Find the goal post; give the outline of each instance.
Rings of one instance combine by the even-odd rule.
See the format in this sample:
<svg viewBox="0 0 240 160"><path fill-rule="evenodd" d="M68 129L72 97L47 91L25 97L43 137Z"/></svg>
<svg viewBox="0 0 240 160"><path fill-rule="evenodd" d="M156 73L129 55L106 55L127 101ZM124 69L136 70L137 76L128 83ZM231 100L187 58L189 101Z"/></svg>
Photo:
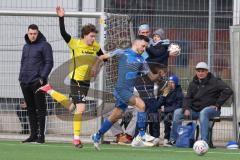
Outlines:
<svg viewBox="0 0 240 160"><path fill-rule="evenodd" d="M45 11L32 11L16 10L18 11L10 10L0 10L0 15L3 16L29 16L48 17L58 17L56 13L57 12ZM66 17L70 17L89 18L98 18L103 17L105 13L103 12L66 12L64 16Z"/></svg>
<svg viewBox="0 0 240 160"><path fill-rule="evenodd" d="M239 53L240 49L240 25L233 25L235 26L230 26L230 40L231 58L231 69L232 83L232 87L234 92L233 99L233 110L234 134L235 139L239 141L240 129L240 108L239 110L240 102L240 96L239 98L240 92L240 57Z"/></svg>
<svg viewBox="0 0 240 160"><path fill-rule="evenodd" d="M67 96L69 93L69 80L66 73L69 68L67 62L70 58L69 49L60 34L59 27L59 21L55 12L35 11L24 11L0 10L0 36L4 38L0 38L0 94L0 134L1 138L4 138L4 134L10 134L10 137L17 135L23 129L21 124L28 123L27 121L21 122L25 115L26 110L22 111L19 107L20 103L23 99L22 93L19 86L18 78L22 48L25 43L24 38L28 25L34 23L38 25L40 30L46 37L48 41L52 46L54 59L54 67L50 75L50 83L54 86L58 86ZM99 32L97 40L100 44L102 49L107 52L115 49L116 48L126 47L132 40L133 35L131 21L128 15L115 14L100 12L65 12L65 27L68 33L74 37L79 37L79 27L83 26L82 21L83 18L89 20L89 22L94 22ZM113 107L113 99L109 104L105 96L107 95L111 95L114 84L107 83L113 78L116 77L115 70L111 69L116 67L117 64L113 58L106 62L102 70L94 82L92 80L87 98L86 111L83 118L82 135L89 137L89 135L97 131L100 125L103 109L105 105ZM59 104L54 101L49 97L47 97L47 111L46 136L51 135L64 137L72 135L72 116L63 107L59 107ZM58 81L52 81L52 76L57 76ZM59 72L55 71L60 68ZM20 115L16 113L20 111ZM60 81L61 81L61 85L59 86Z"/></svg>

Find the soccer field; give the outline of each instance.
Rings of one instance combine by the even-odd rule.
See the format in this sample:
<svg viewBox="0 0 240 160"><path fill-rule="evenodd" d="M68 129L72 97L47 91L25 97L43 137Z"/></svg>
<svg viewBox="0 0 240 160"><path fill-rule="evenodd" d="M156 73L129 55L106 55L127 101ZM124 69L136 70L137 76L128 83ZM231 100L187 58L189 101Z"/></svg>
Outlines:
<svg viewBox="0 0 240 160"><path fill-rule="evenodd" d="M117 160L176 160L215 160L219 159L224 160L236 160L240 158L240 150L213 149L210 149L208 153L203 156L199 156L195 154L191 149L167 148L160 147L146 148L133 148L128 146L112 145L101 145L101 151L96 151L91 144L85 144L83 148L81 149L74 148L71 143L57 143L35 144L21 144L20 142L12 141L0 141L0 160L96 160L106 160L110 159Z"/></svg>

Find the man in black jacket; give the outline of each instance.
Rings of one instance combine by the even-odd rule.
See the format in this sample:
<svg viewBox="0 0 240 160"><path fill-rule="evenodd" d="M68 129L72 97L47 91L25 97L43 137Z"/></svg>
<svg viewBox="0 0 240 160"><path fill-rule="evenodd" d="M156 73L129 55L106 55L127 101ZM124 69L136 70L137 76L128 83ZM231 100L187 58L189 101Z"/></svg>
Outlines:
<svg viewBox="0 0 240 160"><path fill-rule="evenodd" d="M198 119L199 117L200 123L200 129L201 139L207 142L208 138L208 131L209 119L214 118L212 117L220 116L221 111L221 107L226 101L233 93L232 89L220 79L215 77L212 73L208 71L208 65L204 62L199 62L196 66L196 74L193 78L192 82L189 85L188 89L187 94L183 101L183 109L178 109L174 111L173 126L171 132L169 145L173 145L176 140L177 136L177 129L179 125L181 125L183 118Z"/></svg>
<svg viewBox="0 0 240 160"><path fill-rule="evenodd" d="M29 116L30 129L31 131L30 137L23 141L23 143L27 142L31 142L44 143L45 141L45 134L44 136L45 128L46 106L45 98L45 94L41 92L36 92L38 88L39 88L47 83L47 79L50 72L53 67L53 59L52 48L50 44L46 40L43 34L38 30L38 26L34 24L29 25L27 34L25 35L25 39L26 43L23 48L21 61L21 65L19 77L20 84L23 94L26 103Z"/></svg>

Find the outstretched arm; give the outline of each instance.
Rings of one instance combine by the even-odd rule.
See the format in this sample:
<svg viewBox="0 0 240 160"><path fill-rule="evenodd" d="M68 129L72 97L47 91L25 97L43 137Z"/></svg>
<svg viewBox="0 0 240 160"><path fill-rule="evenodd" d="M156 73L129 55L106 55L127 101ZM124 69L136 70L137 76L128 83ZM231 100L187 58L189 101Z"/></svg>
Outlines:
<svg viewBox="0 0 240 160"><path fill-rule="evenodd" d="M150 80L155 82L156 81L161 77L158 72L157 74L156 74L150 71L148 73L148 78L149 76Z"/></svg>
<svg viewBox="0 0 240 160"><path fill-rule="evenodd" d="M65 13L64 9L59 6L56 7L56 12L59 17L59 20L60 32L62 36L66 43L68 43L70 41L71 37L66 31L65 29L64 18Z"/></svg>
<svg viewBox="0 0 240 160"><path fill-rule="evenodd" d="M107 61L110 57L108 53L104 54L101 49L97 52L97 54L98 56L95 62L92 67L91 71L91 75L92 77L96 77L102 66L103 62Z"/></svg>
<svg viewBox="0 0 240 160"><path fill-rule="evenodd" d="M98 57L97 58L91 69L91 77L96 77L100 70L102 66L103 62L103 60Z"/></svg>

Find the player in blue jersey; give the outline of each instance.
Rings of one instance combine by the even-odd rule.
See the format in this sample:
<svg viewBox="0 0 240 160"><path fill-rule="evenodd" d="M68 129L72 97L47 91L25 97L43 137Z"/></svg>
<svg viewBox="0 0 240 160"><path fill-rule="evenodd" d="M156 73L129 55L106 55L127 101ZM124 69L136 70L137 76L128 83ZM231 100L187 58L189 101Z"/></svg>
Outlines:
<svg viewBox="0 0 240 160"><path fill-rule="evenodd" d="M122 51L122 52L119 56L118 74L118 78L116 86L115 85L114 95L116 102L116 106L111 115L103 122L101 127L98 132L92 135L92 139L94 144L95 149L100 150L99 145L100 139L111 127L111 126L121 118L123 113L129 104L130 105L135 107L138 109L137 120L137 127L139 131L139 135L136 137L140 147L144 145L146 146L151 145L145 141L146 134L145 133L145 127L146 119L145 104L143 100L139 97L133 94L135 84L137 77L147 73L151 80L157 79L159 74L154 74L149 71L145 65L145 61L141 55L145 50L148 45L149 39L143 35L137 36L133 43L131 48Z"/></svg>

